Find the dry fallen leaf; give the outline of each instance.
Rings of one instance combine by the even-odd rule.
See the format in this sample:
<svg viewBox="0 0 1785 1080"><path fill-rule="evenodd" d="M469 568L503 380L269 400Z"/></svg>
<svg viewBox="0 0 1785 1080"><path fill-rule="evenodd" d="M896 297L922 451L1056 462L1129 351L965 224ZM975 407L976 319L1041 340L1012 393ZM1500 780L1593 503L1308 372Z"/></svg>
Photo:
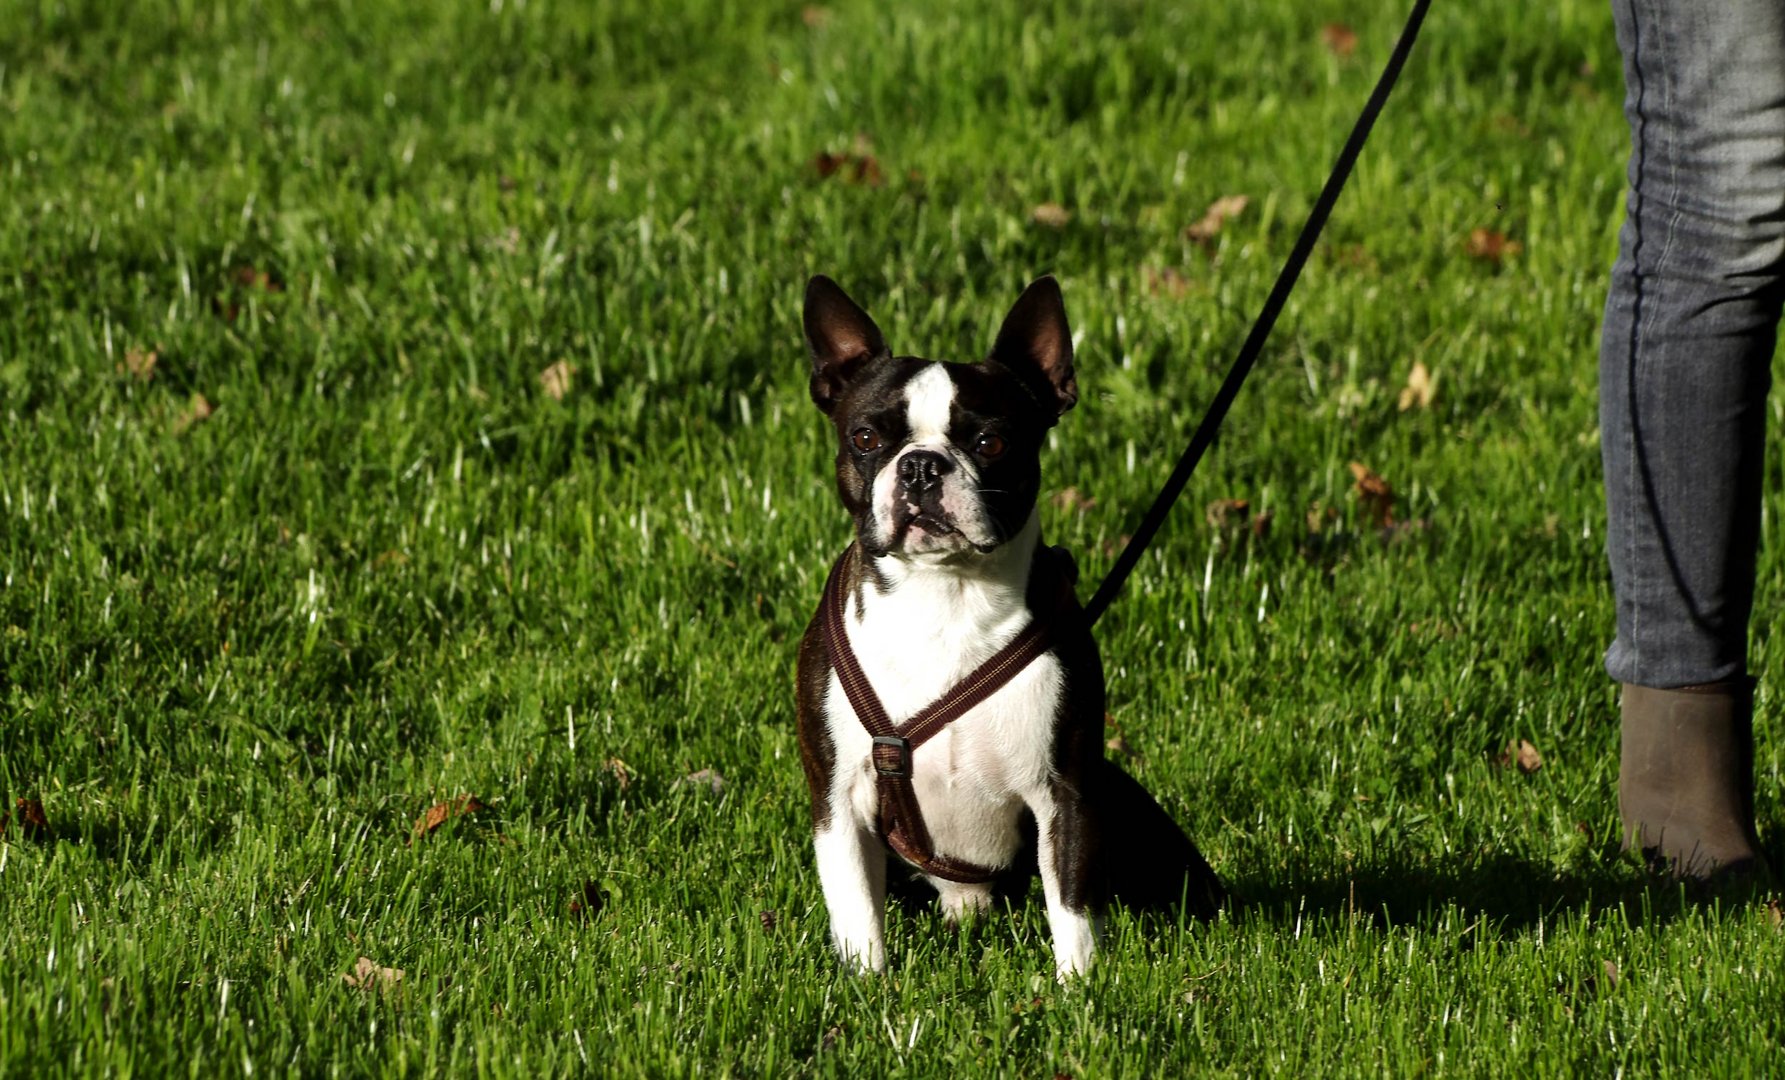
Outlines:
<svg viewBox="0 0 1785 1080"><path fill-rule="evenodd" d="M606 896L596 881L589 879L582 884L578 898L571 901L567 907L571 916L587 920L600 913L606 905Z"/></svg>
<svg viewBox="0 0 1785 1080"><path fill-rule="evenodd" d="M1322 27L1320 35L1322 43L1331 53L1341 58L1347 58L1355 52L1359 42L1358 34L1349 26L1343 23L1333 22Z"/></svg>
<svg viewBox="0 0 1785 1080"><path fill-rule="evenodd" d="M1604 973L1607 989L1615 989L1619 981L1619 969L1617 964L1608 958L1602 961L1602 969Z"/></svg>
<svg viewBox="0 0 1785 1080"><path fill-rule="evenodd" d="M548 366L539 373L538 380L544 392L554 400L562 400L569 390L576 368L564 360L559 360Z"/></svg>
<svg viewBox="0 0 1785 1080"><path fill-rule="evenodd" d="M1205 521L1210 527L1218 530L1231 526L1245 523L1250 504L1247 499L1224 498L1211 501L1205 508Z"/></svg>
<svg viewBox="0 0 1785 1080"><path fill-rule="evenodd" d="M629 788L634 774L630 767L623 760L616 757L610 757L604 764L604 769L613 777L622 791Z"/></svg>
<svg viewBox="0 0 1785 1080"><path fill-rule="evenodd" d="M885 181L881 165L872 151L872 142L864 135L857 135L849 151L835 153L827 151L818 153L811 162L820 179L836 176L850 183L878 187Z"/></svg>
<svg viewBox="0 0 1785 1080"><path fill-rule="evenodd" d="M1523 739L1509 741L1503 751L1494 758L1494 763L1501 766L1515 765L1521 773L1528 775L1540 770L1543 763L1542 756L1534 745Z"/></svg>
<svg viewBox="0 0 1785 1080"><path fill-rule="evenodd" d="M1429 371L1422 361L1415 361L1405 386L1399 395L1399 411L1405 411L1416 406L1423 409L1430 405L1435 396L1437 380Z"/></svg>
<svg viewBox="0 0 1785 1080"><path fill-rule="evenodd" d="M1070 221L1073 213L1057 202L1046 202L1035 206L1031 214L1032 220L1039 225L1055 229L1063 229Z"/></svg>
<svg viewBox="0 0 1785 1080"><path fill-rule="evenodd" d="M121 370L141 381L148 381L153 378L159 358L158 349L142 350L133 348L126 351Z"/></svg>
<svg viewBox="0 0 1785 1080"><path fill-rule="evenodd" d="M41 801L20 797L15 802L20 835L25 839L38 840L48 840L51 834L50 826ZM12 815L0 813L0 837L5 835Z"/></svg>
<svg viewBox="0 0 1785 1080"><path fill-rule="evenodd" d="M359 956L353 970L342 975L343 981L350 987L365 991L377 990L383 992L393 989L405 976L404 970L381 966L366 956Z"/></svg>
<svg viewBox="0 0 1785 1080"><path fill-rule="evenodd" d="M1183 297L1189 293L1192 283L1190 278L1180 271L1172 267L1158 268L1148 267L1143 269L1143 284L1149 294L1159 296Z"/></svg>
<svg viewBox="0 0 1785 1080"><path fill-rule="evenodd" d="M431 807L415 822L413 833L416 837L430 834L451 818L468 815L485 809L485 805L474 796L466 795L450 801L439 803Z"/></svg>
<svg viewBox="0 0 1785 1080"><path fill-rule="evenodd" d="M1465 244L1465 253L1471 258L1498 266L1506 259L1516 256L1522 251L1522 243L1508 239L1503 232L1479 227L1472 230Z"/></svg>
<svg viewBox="0 0 1785 1080"><path fill-rule="evenodd" d="M1221 231L1226 221L1242 213L1250 203L1246 195L1228 195L1216 199L1209 207L1202 218L1185 229L1185 237L1200 243L1210 243Z"/></svg>
<svg viewBox="0 0 1785 1080"><path fill-rule="evenodd" d="M1386 527L1393 522L1394 493L1390 485L1380 476L1361 463L1354 461L1348 464L1354 478L1354 491L1373 523L1379 527Z"/></svg>
<svg viewBox="0 0 1785 1080"><path fill-rule="evenodd" d="M209 419L217 409L202 393L193 393L188 408L174 423L174 433L178 435L183 434L191 428Z"/></svg>
<svg viewBox="0 0 1785 1080"><path fill-rule="evenodd" d="M1542 756L1533 743L1520 739L1513 748L1514 762L1521 773L1528 775L1540 770L1543 764Z"/></svg>
<svg viewBox="0 0 1785 1080"><path fill-rule="evenodd" d="M675 782L675 786L689 785L706 786L715 794L721 793L726 781L716 769L704 768L687 775Z"/></svg>
<svg viewBox="0 0 1785 1080"><path fill-rule="evenodd" d="M1081 513L1096 506L1097 502L1095 498L1086 497L1075 487L1068 487L1055 493L1051 498L1052 504L1057 508L1064 511Z"/></svg>
<svg viewBox="0 0 1785 1080"><path fill-rule="evenodd" d="M259 270L251 265L244 265L237 268L234 274L234 279L237 284L247 289L268 292L283 292L284 286L282 282L267 272Z"/></svg>

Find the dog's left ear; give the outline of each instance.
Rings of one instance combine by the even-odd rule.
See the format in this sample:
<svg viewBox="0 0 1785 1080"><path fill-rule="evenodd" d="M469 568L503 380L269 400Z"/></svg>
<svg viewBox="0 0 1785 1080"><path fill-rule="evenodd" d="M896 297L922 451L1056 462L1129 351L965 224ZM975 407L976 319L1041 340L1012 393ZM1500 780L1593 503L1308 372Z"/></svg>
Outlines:
<svg viewBox="0 0 1785 1080"><path fill-rule="evenodd" d="M1078 398L1071 337L1060 289L1053 276L1044 276L1028 286L1005 318L990 357L1016 374L1032 387L1045 408L1051 407L1056 418L1074 406Z"/></svg>

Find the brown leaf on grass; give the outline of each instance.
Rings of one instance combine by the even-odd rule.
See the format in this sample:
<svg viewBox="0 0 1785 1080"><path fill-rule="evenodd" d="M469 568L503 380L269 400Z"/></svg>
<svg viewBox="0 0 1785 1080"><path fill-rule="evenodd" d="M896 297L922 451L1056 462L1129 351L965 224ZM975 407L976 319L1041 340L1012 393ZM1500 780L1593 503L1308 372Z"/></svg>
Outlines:
<svg viewBox="0 0 1785 1080"><path fill-rule="evenodd" d="M1503 766L1515 765L1522 774L1529 775L1539 771L1543 764L1542 756L1533 744L1523 739L1509 741L1503 750L1493 760L1495 765Z"/></svg>
<svg viewBox="0 0 1785 1080"><path fill-rule="evenodd" d="M193 427L209 419L217 409L202 393L194 393L191 398L187 410L176 419L173 430L176 435L182 435Z"/></svg>
<svg viewBox="0 0 1785 1080"><path fill-rule="evenodd" d="M872 142L864 135L857 135L849 151L841 152L822 151L813 158L812 165L821 180L835 176L849 183L878 187L884 182L884 174L880 163L872 151Z"/></svg>
<svg viewBox="0 0 1785 1080"><path fill-rule="evenodd" d="M561 401L569 391L576 368L564 360L558 360L541 371L538 376L538 380L545 394L554 400Z"/></svg>
<svg viewBox="0 0 1785 1080"><path fill-rule="evenodd" d="M1210 527L1218 530L1237 525L1242 525L1246 522L1250 504L1246 499L1224 498L1211 501L1205 508L1205 520Z"/></svg>
<svg viewBox="0 0 1785 1080"><path fill-rule="evenodd" d="M1471 231L1464 247L1467 256L1476 260L1498 266L1506 259L1517 256L1522 250L1522 244L1509 238L1502 232L1479 226Z"/></svg>
<svg viewBox="0 0 1785 1080"><path fill-rule="evenodd" d="M469 815L487 808L476 796L466 795L459 798L436 804L428 809L423 815L416 820L413 830L413 836L418 837L432 833L451 818Z"/></svg>
<svg viewBox="0 0 1785 1080"><path fill-rule="evenodd" d="M1533 744L1522 739L1517 741L1516 746L1512 747L1514 763L1520 772L1527 775L1533 774L1541 769L1543 764L1542 756Z"/></svg>
<svg viewBox="0 0 1785 1080"><path fill-rule="evenodd" d="M1615 989L1620 978L1618 965L1612 959L1604 959L1602 963L1602 970L1604 974L1606 989Z"/></svg>
<svg viewBox="0 0 1785 1080"><path fill-rule="evenodd" d="M1399 410L1404 412L1416 406L1421 409L1428 408L1435 396L1437 380L1429 371L1422 361L1415 361L1408 377L1407 384L1400 392L1398 404Z"/></svg>
<svg viewBox="0 0 1785 1080"><path fill-rule="evenodd" d="M621 759L617 757L609 757L602 767L613 777L622 791L629 789L634 774L631 768Z"/></svg>
<svg viewBox="0 0 1785 1080"><path fill-rule="evenodd" d="M235 270L232 276L235 283L246 289L267 292L284 292L284 283L264 270L260 270L251 265L242 265Z"/></svg>
<svg viewBox="0 0 1785 1080"><path fill-rule="evenodd" d="M807 5L801 9L801 21L810 29L822 29L830 23L833 14L828 8L817 5Z"/></svg>
<svg viewBox="0 0 1785 1080"><path fill-rule="evenodd" d="M1082 513L1096 506L1098 500L1083 495L1076 487L1068 487L1055 493L1051 498L1051 504L1062 511Z"/></svg>
<svg viewBox="0 0 1785 1080"><path fill-rule="evenodd" d="M778 915L776 911L772 909L764 910L759 913L759 921L765 932L772 933L775 931L778 921Z"/></svg>
<svg viewBox="0 0 1785 1080"><path fill-rule="evenodd" d="M41 801L20 797L15 800L19 832L22 838L30 840L48 840L51 835L50 826ZM0 836L6 836L11 819L11 814L0 813Z"/></svg>
<svg viewBox="0 0 1785 1080"><path fill-rule="evenodd" d="M723 777L716 769L708 768L703 768L685 776L675 782L673 786L691 785L696 786L706 786L715 794L722 792L726 782Z"/></svg>
<svg viewBox="0 0 1785 1080"><path fill-rule="evenodd" d="M1184 232L1187 238L1198 243L1210 243L1221 231L1226 222L1243 212L1249 204L1249 198L1244 195L1227 195L1216 199L1209 207L1201 219L1187 227Z"/></svg>
<svg viewBox="0 0 1785 1080"><path fill-rule="evenodd" d="M1143 285L1148 293L1155 296L1167 296L1178 298L1186 296L1192 288L1192 280L1176 268L1167 267L1161 268L1148 267L1143 269Z"/></svg>
<svg viewBox="0 0 1785 1080"><path fill-rule="evenodd" d="M606 895L595 880L589 879L583 883L576 898L569 902L568 911L571 916L585 920L591 919L602 911L606 904Z"/></svg>
<svg viewBox="0 0 1785 1080"><path fill-rule="evenodd" d="M349 986L357 990L387 992L395 988L405 976L405 970L382 966L369 958L362 955L358 958L352 971L343 974L342 979Z"/></svg>
<svg viewBox="0 0 1785 1080"><path fill-rule="evenodd" d="M1393 505L1395 497L1391 486L1380 476L1361 463L1354 461L1348 464L1355 480L1353 490L1372 522L1379 527L1385 528L1393 522Z"/></svg>
<svg viewBox="0 0 1785 1080"><path fill-rule="evenodd" d="M1360 40L1357 34L1348 24L1333 22L1323 26L1320 33L1321 42L1328 51L1341 59L1350 57L1356 50Z"/></svg>
<svg viewBox="0 0 1785 1080"><path fill-rule="evenodd" d="M119 370L141 381L147 382L153 378L159 359L158 349L143 350L133 348L127 350Z"/></svg>
<svg viewBox="0 0 1785 1080"><path fill-rule="evenodd" d="M213 308L225 321L233 323L239 314L247 292L278 293L284 291L284 284L280 279L251 265L244 264L235 268L227 277L227 293L213 298Z"/></svg>
<svg viewBox="0 0 1785 1080"><path fill-rule="evenodd" d="M1055 229L1063 229L1071 220L1072 212L1057 202L1045 202L1035 206L1031 213L1031 218L1036 224Z"/></svg>

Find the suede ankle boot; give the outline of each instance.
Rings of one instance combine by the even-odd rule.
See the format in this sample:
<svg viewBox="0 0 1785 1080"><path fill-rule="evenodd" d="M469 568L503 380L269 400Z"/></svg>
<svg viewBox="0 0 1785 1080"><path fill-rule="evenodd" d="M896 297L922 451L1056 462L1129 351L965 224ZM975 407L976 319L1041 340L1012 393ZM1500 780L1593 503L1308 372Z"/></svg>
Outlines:
<svg viewBox="0 0 1785 1080"><path fill-rule="evenodd" d="M1630 684L1623 685L1619 796L1625 850L1639 849L1652 866L1675 877L1707 884L1765 876L1766 871L1755 832L1752 721L1753 680L1745 678L1731 682L1662 691Z"/></svg>

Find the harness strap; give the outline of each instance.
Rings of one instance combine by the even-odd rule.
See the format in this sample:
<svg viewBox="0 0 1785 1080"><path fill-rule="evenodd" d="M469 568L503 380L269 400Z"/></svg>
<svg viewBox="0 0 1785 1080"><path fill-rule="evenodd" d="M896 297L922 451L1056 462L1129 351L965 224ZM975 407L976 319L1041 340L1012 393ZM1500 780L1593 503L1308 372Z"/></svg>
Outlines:
<svg viewBox="0 0 1785 1080"><path fill-rule="evenodd" d="M999 871L936 853L921 813L913 782L913 751L990 696L1051 647L1051 618L1037 616L1011 642L900 727L893 724L849 644L845 624L846 598L843 585L849 560L860 558L853 543L835 562L823 593L823 629L830 659L855 714L872 739L870 758L875 770L879 808L877 825L881 838L894 852L926 874L961 883L985 883L994 879ZM1062 597L1071 580L1062 578Z"/></svg>

